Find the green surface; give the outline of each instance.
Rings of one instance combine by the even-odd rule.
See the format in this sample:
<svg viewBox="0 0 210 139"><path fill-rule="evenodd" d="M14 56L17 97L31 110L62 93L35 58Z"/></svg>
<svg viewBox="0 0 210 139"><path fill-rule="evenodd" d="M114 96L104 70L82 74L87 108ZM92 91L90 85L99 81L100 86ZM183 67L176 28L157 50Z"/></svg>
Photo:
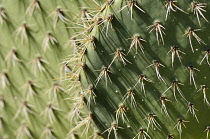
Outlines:
<svg viewBox="0 0 210 139"><path fill-rule="evenodd" d="M201 85L209 86L209 65L205 58L201 64L201 61L205 55L209 45L209 31L210 27L207 21L210 20L209 11L210 2L204 0L199 2L205 3L202 8L207 11L202 11L207 20L200 15L200 24L190 7L192 1L186 0L174 3L181 9L174 8L176 12L171 11L166 19L166 9L164 0L137 0L137 6L142 9L126 7L122 10L119 10L131 1L117 0L113 1L91 0L40 0L41 12L35 8L34 12L26 14L33 0L0 0L0 4L5 10L7 21L2 17L2 7L0 10L0 119L0 138L18 139L33 138L68 138L72 139L79 138L83 139L88 138L130 139L136 137L144 138L143 133L145 134L145 138L166 139L168 134L172 134L176 138L189 139L199 139L206 138L206 134L210 131L206 129L209 124L210 111L207 102L210 98L208 89L206 89L207 99L204 104L204 95L200 89ZM154 23L162 25L161 29L165 32L162 43L160 35L158 43L155 30L151 31ZM175 81L185 85L177 84L183 93L182 97L176 89L176 101L172 88L165 92ZM189 28L202 30L194 30L200 43L192 36L192 47L186 33ZM160 98L163 93L166 98L171 100L166 102L167 113L161 110L161 102ZM173 64L170 49L178 46L181 63L176 54ZM196 85L190 85L190 68L196 68L194 76ZM186 128L181 124L182 130L181 137L175 126L179 117L179 122L184 122ZM132 39L141 39L142 47L131 46ZM155 59L157 64L163 64L158 67L161 77L157 78L153 63ZM194 109L198 120L189 111L189 103L193 103L198 112ZM141 82L137 83L141 74L145 75L144 85L145 93L141 87ZM130 98L126 99L126 93L129 95L134 94L136 104L132 104ZM149 119L154 117L157 126L148 125ZM105 80L102 70L109 75ZM59 12L63 22L56 16ZM47 45L49 37L52 41ZM122 116L122 111L126 112ZM132 17L130 11L132 8ZM84 7L86 10L81 11Z"/></svg>
<svg viewBox="0 0 210 139"><path fill-rule="evenodd" d="M68 133L74 126L68 117L69 113L73 108L71 100L66 100L69 96L66 90L68 89L68 83L62 80L66 80L67 74L63 79L60 74L62 69L62 62L68 55L72 54L73 48L67 44L70 36L74 34L75 30L66 28L73 25L74 25L77 18L75 15L80 12L80 7L85 6L87 2L83 1L67 0L40 0L39 2L41 11L35 8L33 13L33 0L0 0L0 7L3 7L8 18L6 22L3 17L3 21L0 25L0 105L0 138L18 139L35 138L33 139L44 138L66 138ZM55 11L58 7L62 9L64 17L68 19L69 23L63 23L59 18L56 24L56 27L54 21ZM46 34L51 33L56 40L56 43L48 42L49 46L44 44L49 38ZM5 73L8 79L8 84L4 88L5 78ZM42 69L36 64L41 60ZM12 53L8 54L12 49L16 50L16 54ZM25 31L23 25L25 22L27 27ZM15 61L15 56L17 56L19 60ZM73 138L74 134L72 134L69 138ZM1 12L1 20L2 18L2 10ZM13 66L12 62L16 64ZM32 13L30 16L30 10ZM44 47L50 47L47 49Z"/></svg>
<svg viewBox="0 0 210 139"><path fill-rule="evenodd" d="M113 27L109 26L108 35L103 29L104 25L106 30L108 20L99 26L95 23L96 19L94 17L91 23L96 28L89 34L80 35L80 39L92 35L95 37L95 49L91 43L83 45L84 50L87 46L86 52L82 60L86 64L85 68L81 71L81 79L84 90L91 84L95 85L94 93L98 97L95 97L96 105L93 98L90 101L90 110L93 115L93 120L104 138L116 138L112 129L110 136L108 135L109 129L114 128L112 124L114 121L116 124L116 115L118 108L123 102L123 97L129 88L132 88L136 98L137 107L135 108L131 105L130 98L124 103L125 109L129 108L125 113L128 119L122 120L122 114L120 114L118 126L123 128L116 129L118 138L133 138L139 131L141 127L146 131L148 126L148 114L151 113L158 116L153 117L161 127L159 131L152 123L147 133L151 138L158 139L166 138L169 133L173 134L175 138L190 139L188 138L199 139L206 138L206 131L204 131L209 124L209 117L210 111L208 105L204 102L202 90L198 92L200 85L205 84L208 88L210 79L208 72L209 66L205 59L201 65L200 63L209 44L209 24L199 14L201 25L200 26L196 17L189 9L192 2L188 0L180 1L174 3L184 11L176 10L176 12L171 11L166 22L165 19L166 13L165 2L160 0L158 1L150 0L144 1L138 0L136 4L146 12L144 13L133 6L133 17L132 21L129 11L129 6L120 11L121 7L126 6L126 1L116 0L113 4L104 9L102 13L98 12L95 17L105 19L108 14L113 14L114 18L110 23ZM171 84L175 80L185 85L178 85L184 94L183 98L176 89L176 96L178 101L176 101L173 95L173 87L164 94L172 102L166 102L166 107L170 117L169 119L164 112L161 112L161 104L160 97ZM153 24L158 21L165 29L162 28L165 33L163 36L165 43L161 42L157 42L155 31L149 32L152 28L146 29ZM109 67L115 55L116 49L122 49L124 52L124 57L133 64L126 61L126 67L117 57L109 69L103 72L109 75L106 80L102 71L105 67ZM144 48L144 55L139 47L136 55L135 45L128 54L132 39L133 35L138 34L147 42L140 41ZM191 37L194 53L192 52L189 40L184 32L190 27L193 29L202 29L194 32L206 43L199 44L193 36ZM178 46L180 50L186 54L179 53L182 63L181 64L176 54L172 68L172 58L170 50L173 45ZM166 67L159 66L160 75L166 83L158 79L154 70L154 66L147 67L153 63L153 60L157 60ZM145 96L140 84L137 84L139 74L144 74L147 78L152 80L153 82L144 81L145 85ZM182 123L182 131L181 138L175 126L178 122L178 118L182 118L185 121L186 129ZM189 111L187 114L189 102L193 103L195 107L198 111L195 110L199 123L197 121ZM194 66L196 75L194 75L196 86L190 84L190 73L189 66ZM206 13L202 11L207 20L210 20L209 11L209 1L199 1L208 5L205 7ZM207 99L210 100L208 89L206 91ZM100 75L103 75L99 82L97 80ZM88 103L88 96L86 100ZM183 11L188 13L187 15Z"/></svg>

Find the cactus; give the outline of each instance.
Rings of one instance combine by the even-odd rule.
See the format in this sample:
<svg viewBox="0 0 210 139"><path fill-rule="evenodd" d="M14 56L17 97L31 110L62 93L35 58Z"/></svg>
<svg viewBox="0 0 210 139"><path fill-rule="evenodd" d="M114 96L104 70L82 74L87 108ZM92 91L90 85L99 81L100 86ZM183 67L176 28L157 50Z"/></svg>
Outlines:
<svg viewBox="0 0 210 139"><path fill-rule="evenodd" d="M195 139L208 138L209 128L209 96L208 89L209 83L208 70L210 65L208 60L209 52L208 44L209 46L208 36L209 24L208 7L210 3L207 1L181 1L167 0L155 1L149 0L145 1L137 0L108 0L105 2L93 0L94 5L100 10L94 10L90 9L86 11L95 15L91 14L91 19L88 15L80 21L85 29L72 38L72 42L78 42L75 46L76 52L69 60L78 63L83 63L83 67L74 67L76 70L80 68L80 72L75 73L79 76L70 78L72 80L76 80L80 79L81 86L75 88L79 93L72 95L82 99L87 106L92 116L92 121L97 129L95 139L99 136L110 139L124 138L127 139L137 138L148 139L167 139L178 138L186 139L191 138ZM74 129L70 132L77 131Z"/></svg>
<svg viewBox="0 0 210 139"><path fill-rule="evenodd" d="M73 20L75 17L74 13L80 13L80 7L87 5L88 2L56 0L49 1L35 0L0 0L0 67L0 138L3 139L25 139L29 138L34 139L43 138L66 138L70 129L74 128L68 116L73 108L68 96L67 89L68 83L62 81L67 79L65 74L60 75L65 69L66 73L71 72L68 65L61 62L74 51L69 45L68 39L77 31L67 28L76 24ZM79 131L72 133L69 138L80 135Z"/></svg>
<svg viewBox="0 0 210 139"><path fill-rule="evenodd" d="M209 95L208 91L209 82L208 71L209 65L208 30L209 10L208 6L210 2L206 1L192 1L186 0L182 1L166 0L157 1L151 0L108 0L104 1L98 0L81 1L73 0L46 1L32 0L20 0L16 1L8 0L0 0L1 5L0 10L1 37L0 64L0 138L15 138L19 139L32 138L89 138L128 139L132 138L155 139L190 138L195 139L208 138L209 129Z"/></svg>

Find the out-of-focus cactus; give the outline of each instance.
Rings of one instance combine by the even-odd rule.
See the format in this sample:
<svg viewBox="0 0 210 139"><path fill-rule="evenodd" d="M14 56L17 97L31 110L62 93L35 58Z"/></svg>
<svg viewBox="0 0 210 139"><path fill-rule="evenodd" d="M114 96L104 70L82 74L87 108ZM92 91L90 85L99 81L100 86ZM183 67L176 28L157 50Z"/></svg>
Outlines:
<svg viewBox="0 0 210 139"><path fill-rule="evenodd" d="M67 28L76 24L76 19L75 15L81 12L80 7L87 6L89 2L73 0L21 0L0 0L0 83L0 139L24 139L29 138L37 139L54 138L62 139L66 138L70 130L74 128L74 125L70 121L71 112L73 108L72 103L66 90L67 90L68 83L62 82L62 80L66 80L68 75L71 71L68 65L63 63L63 59L64 59L73 52L73 47L70 47L68 41L70 37L77 31L72 29ZM72 139L77 136L82 136L78 129L68 137ZM67 75L59 75L65 71Z"/></svg>

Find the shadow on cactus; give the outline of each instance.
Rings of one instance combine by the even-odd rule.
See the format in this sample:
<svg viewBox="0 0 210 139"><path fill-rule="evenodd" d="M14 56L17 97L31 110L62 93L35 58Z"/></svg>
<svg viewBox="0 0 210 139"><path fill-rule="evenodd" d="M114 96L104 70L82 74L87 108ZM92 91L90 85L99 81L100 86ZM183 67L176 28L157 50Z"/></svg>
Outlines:
<svg viewBox="0 0 210 139"><path fill-rule="evenodd" d="M74 118L86 125L83 132L88 132L90 122L94 124L96 134L95 138L100 136L104 138L123 139L133 138L152 139L169 139L176 138L189 139L208 138L209 128L209 93L208 88L210 80L209 72L209 40L208 33L210 16L208 16L210 3L205 1L191 1L187 0L181 1L168 0L164 1L150 1L132 0L128 1L120 0L108 0L105 2L92 0L92 6L97 8L91 8L83 9L81 15L78 15L77 24L70 28L85 28L78 33L72 36L72 45L75 51L69 63L83 63L84 67L75 66L70 80L78 81L78 77L81 84L74 88L78 91L73 96L82 99L74 102L78 105L76 113L80 110L79 104L85 103L91 114L91 117L89 122L84 122L85 118L79 120L81 115L77 113ZM77 126L70 132L77 131ZM95 39L87 39L93 37Z"/></svg>

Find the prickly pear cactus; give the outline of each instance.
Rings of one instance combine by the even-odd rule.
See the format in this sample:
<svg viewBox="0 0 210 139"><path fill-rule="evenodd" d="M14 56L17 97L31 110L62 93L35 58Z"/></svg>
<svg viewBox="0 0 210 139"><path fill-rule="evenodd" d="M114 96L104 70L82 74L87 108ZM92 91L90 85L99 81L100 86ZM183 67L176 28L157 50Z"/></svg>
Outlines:
<svg viewBox="0 0 210 139"><path fill-rule="evenodd" d="M194 1L186 0L182 1L166 0L155 1L149 0L108 0L104 1L94 0L85 1L67 0L52 1L26 0L0 0L0 79L0 138L34 139L39 138L105 138L114 139L121 138L166 139L179 138L186 139L190 138L195 139L207 138L210 130L209 115L209 73L209 64L208 57L210 53L209 42L209 1Z"/></svg>
<svg viewBox="0 0 210 139"><path fill-rule="evenodd" d="M97 127L95 133L92 137L97 138L101 137L111 139L170 139L174 138L191 139L203 139L208 138L210 119L209 120L210 111L209 107L210 95L208 88L210 86L209 63L208 58L210 51L208 47L210 43L209 39L210 2L205 0L197 1L185 0L181 1L169 0L110 0L104 1L91 0L91 8L84 9L81 14L77 16L77 25L70 27L79 30L70 40L71 44L76 52L63 62L70 64L74 63L72 69L73 73L70 75L71 89L75 92L70 94L75 101L72 121L76 120L75 127L69 133L71 134L81 127L84 133L88 133L91 124ZM91 113L85 118L81 118L80 114L85 103Z"/></svg>

